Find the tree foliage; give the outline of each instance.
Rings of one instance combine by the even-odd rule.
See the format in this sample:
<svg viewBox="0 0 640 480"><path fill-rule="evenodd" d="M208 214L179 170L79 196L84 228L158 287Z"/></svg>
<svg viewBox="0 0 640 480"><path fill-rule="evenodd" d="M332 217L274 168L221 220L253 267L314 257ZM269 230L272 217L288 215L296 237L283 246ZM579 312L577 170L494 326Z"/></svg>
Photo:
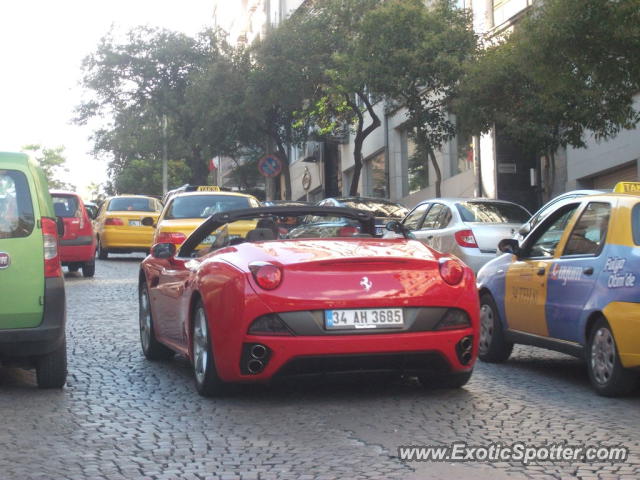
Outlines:
<svg viewBox="0 0 640 480"><path fill-rule="evenodd" d="M495 127L526 151L552 159L559 147L585 147L585 136L591 131L597 138L611 138L623 128L631 128L638 123L638 113L633 110L633 96L640 91L640 0L546 0L539 3L510 35L486 50L474 61L468 64L454 108L472 134L485 133Z"/></svg>
<svg viewBox="0 0 640 480"><path fill-rule="evenodd" d="M428 7L420 0L390 0L366 14L354 54L355 68L366 74L366 83L372 93L381 95L389 101L407 109L406 127L416 142L419 152L423 152L425 164L430 160L436 174L436 196L440 196L442 174L434 153L455 135L455 126L449 117L449 101L462 74L464 62L475 54L477 42L471 26L471 18L468 12L457 8L451 0L440 0Z"/></svg>
<svg viewBox="0 0 640 480"><path fill-rule="evenodd" d="M31 153L39 165L43 170L48 181L49 189L69 190L73 191L77 187L65 180L69 173L69 169L66 164L67 160L64 153L64 147L47 148L37 144L33 144L22 147L22 151Z"/></svg>

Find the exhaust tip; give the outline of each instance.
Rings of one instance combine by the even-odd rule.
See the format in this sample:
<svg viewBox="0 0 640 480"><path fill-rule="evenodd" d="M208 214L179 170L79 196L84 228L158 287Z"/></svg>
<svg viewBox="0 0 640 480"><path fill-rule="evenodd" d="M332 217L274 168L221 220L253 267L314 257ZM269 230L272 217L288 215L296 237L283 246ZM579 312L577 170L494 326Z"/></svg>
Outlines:
<svg viewBox="0 0 640 480"><path fill-rule="evenodd" d="M247 364L247 369L250 374L256 374L260 373L263 369L264 365L262 361L255 359L251 359Z"/></svg>
<svg viewBox="0 0 640 480"><path fill-rule="evenodd" d="M255 359L260 360L264 359L267 354L267 349L264 345L258 344L251 346L250 353L251 357Z"/></svg>
<svg viewBox="0 0 640 480"><path fill-rule="evenodd" d="M465 337L460 341L460 345L464 352L468 351L472 349L472 342L471 337Z"/></svg>

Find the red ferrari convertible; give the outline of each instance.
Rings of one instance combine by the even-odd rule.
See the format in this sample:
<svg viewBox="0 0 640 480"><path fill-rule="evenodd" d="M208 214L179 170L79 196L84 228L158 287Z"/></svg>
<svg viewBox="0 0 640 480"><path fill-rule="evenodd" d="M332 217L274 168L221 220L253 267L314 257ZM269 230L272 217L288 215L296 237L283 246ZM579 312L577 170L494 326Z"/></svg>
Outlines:
<svg viewBox="0 0 640 480"><path fill-rule="evenodd" d="M276 376L324 373L391 371L418 377L422 384L453 388L465 385L471 374L478 350L479 303L473 271L458 260L439 253L412 238L375 239L375 218L368 213L348 208L326 207L265 207L224 212L210 217L186 239L178 252L174 243L157 243L141 265L139 282L140 330L143 353L150 360L170 358L175 352L187 356L192 363L198 393L207 396L219 394L229 382L266 382ZM298 216L304 218L295 238L281 238L276 220ZM256 226L243 237L230 237L228 225L234 222ZM340 217L343 228L322 228L323 219L333 226ZM403 228L396 221L387 228Z"/></svg>

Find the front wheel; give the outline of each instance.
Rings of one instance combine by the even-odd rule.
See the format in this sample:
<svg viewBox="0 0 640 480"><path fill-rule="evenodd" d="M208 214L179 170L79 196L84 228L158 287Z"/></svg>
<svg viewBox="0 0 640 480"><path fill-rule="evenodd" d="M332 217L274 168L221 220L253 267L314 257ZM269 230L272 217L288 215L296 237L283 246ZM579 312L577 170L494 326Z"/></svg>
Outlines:
<svg viewBox="0 0 640 480"><path fill-rule="evenodd" d="M479 358L485 362L494 363L500 363L506 361L512 353L513 347L513 343L505 340L504 330L499 316L498 309L492 296L488 293L484 293L480 299L480 328L479 351Z"/></svg>
<svg viewBox="0 0 640 480"><path fill-rule="evenodd" d="M587 364L589 376L592 385L599 395L610 397L621 396L627 394L636 386L637 375L633 372L624 368L621 364L613 335L610 326L604 318L600 318L596 322L590 334L587 349Z"/></svg>
<svg viewBox="0 0 640 480"><path fill-rule="evenodd" d="M211 346L212 345L206 313L203 304L199 301L196 305L194 311L192 339L192 361L196 387L199 394L206 397L214 396L224 393L225 385L218 376Z"/></svg>
<svg viewBox="0 0 640 480"><path fill-rule="evenodd" d="M67 358L66 341L63 341L62 345L52 352L41 356L36 359L36 378L38 387L42 389L62 388L66 384L67 370Z"/></svg>

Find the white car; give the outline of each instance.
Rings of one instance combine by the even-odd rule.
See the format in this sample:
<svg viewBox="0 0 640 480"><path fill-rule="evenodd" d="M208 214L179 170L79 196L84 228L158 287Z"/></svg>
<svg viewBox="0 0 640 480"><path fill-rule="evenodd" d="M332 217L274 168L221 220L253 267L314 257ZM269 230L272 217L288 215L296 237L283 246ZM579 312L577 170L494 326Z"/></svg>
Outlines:
<svg viewBox="0 0 640 480"><path fill-rule="evenodd" d="M440 252L453 254L462 260L476 272L487 262L496 256L498 242L504 238L513 237L531 215L525 208L513 202L490 199L448 198L437 198L421 202L403 219L396 232L386 232L385 238L393 238L402 230L410 232L414 237Z"/></svg>

